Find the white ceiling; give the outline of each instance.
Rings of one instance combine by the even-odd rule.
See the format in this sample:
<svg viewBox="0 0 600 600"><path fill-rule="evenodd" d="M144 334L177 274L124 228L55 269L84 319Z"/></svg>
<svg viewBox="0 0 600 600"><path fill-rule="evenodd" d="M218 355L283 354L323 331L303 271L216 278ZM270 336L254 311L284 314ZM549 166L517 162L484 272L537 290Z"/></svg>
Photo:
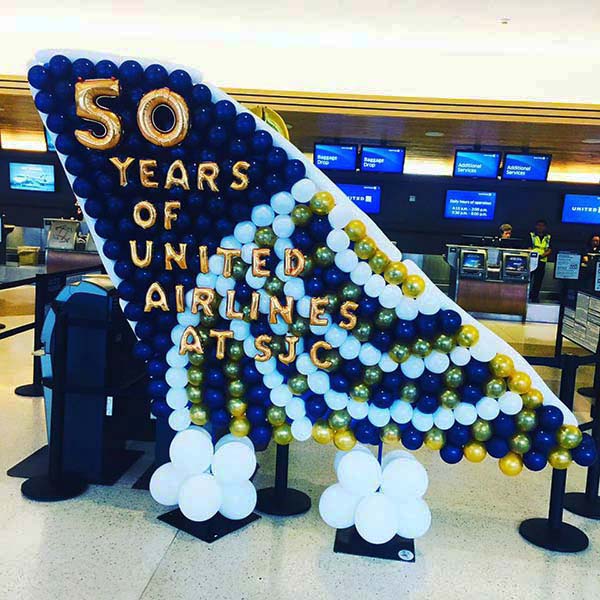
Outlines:
<svg viewBox="0 0 600 600"><path fill-rule="evenodd" d="M348 0L242 1L163 0L107 2L64 0L57 2L4 0L0 8L0 73L24 73L28 59L41 47L73 47L129 55L162 58L198 67L216 84L233 87L386 94L416 96L500 98L600 103L600 2L596 0L573 0L566 2L543 0L433 0L429 2L413 0Z"/></svg>

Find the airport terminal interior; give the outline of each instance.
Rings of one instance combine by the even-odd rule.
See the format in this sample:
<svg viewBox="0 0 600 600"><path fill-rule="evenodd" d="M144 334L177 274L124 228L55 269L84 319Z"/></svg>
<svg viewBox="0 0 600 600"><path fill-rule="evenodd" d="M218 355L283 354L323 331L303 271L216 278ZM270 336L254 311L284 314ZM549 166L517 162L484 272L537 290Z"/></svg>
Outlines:
<svg viewBox="0 0 600 600"><path fill-rule="evenodd" d="M292 599L424 598L597 598L600 587L600 513L598 449L600 442L600 119L600 5L575 0L566 8L544 2L415 2L255 3L124 2L93 6L70 0L56 5L8 0L0 11L0 238L0 600ZM424 476L425 526L417 534L419 517L380 540L359 518L360 506L343 527L338 512L328 519L325 499L334 483L348 496L342 465L353 454L369 454L381 477L370 494L387 503L386 471L410 458L399 451L410 451ZM258 451L246 484L256 500L243 515L223 509L195 519L180 495L162 503L157 469L178 464L177 438L206 432L213 462L187 476L234 485L217 469L217 455L229 445ZM300 317L261 329L228 293L253 301L261 264L249 246L273 249L283 270L267 280L268 294L294 299ZM224 352L226 374L208 372L217 362L189 351L217 336L210 328L227 314L233 332L226 345L247 353L242 361ZM278 374L256 358L261 336L282 346L288 322L299 347ZM224 247L230 249L243 283L212 274ZM340 304L361 351L346 351L344 324L330 326ZM212 316L209 301L195 297L212 286L226 299ZM307 254L292 278L284 246ZM165 260L167 267L142 300L135 294L153 281L154 263ZM165 246L144 264L137 252L142 243ZM322 322L313 304L303 312L308 296L325 295ZM352 387L351 364L373 382L373 398L364 380ZM111 131L116 151L108 168L103 162ZM344 296L328 293L327 285L344 280ZM155 202L166 231L155 233ZM296 408L274 394L284 386ZM99 125L73 134L71 123ZM311 375L327 372L327 391ZM328 364L317 359L318 345L328 352ZM487 417L482 401L501 407ZM335 223L344 205L353 217ZM298 489L299 509L285 494ZM185 256L185 247L199 247L199 256ZM51 488L27 485L42 478ZM167 297L180 315L168 314ZM267 503L263 488L275 490Z"/></svg>

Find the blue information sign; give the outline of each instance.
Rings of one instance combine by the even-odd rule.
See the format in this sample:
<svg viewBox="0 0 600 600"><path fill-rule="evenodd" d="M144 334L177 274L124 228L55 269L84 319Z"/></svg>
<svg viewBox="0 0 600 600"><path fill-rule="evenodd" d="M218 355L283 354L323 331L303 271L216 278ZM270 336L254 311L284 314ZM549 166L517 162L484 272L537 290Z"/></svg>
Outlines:
<svg viewBox="0 0 600 600"><path fill-rule="evenodd" d="M460 177L497 178L501 155L499 152L482 152L460 151L456 152L453 176Z"/></svg>
<svg viewBox="0 0 600 600"><path fill-rule="evenodd" d="M371 214L377 214L380 212L381 196L381 187L377 186L371 186L355 184L338 184L338 187L360 208L366 213Z"/></svg>
<svg viewBox="0 0 600 600"><path fill-rule="evenodd" d="M473 191L461 190L448 190L446 194L445 210L444 217L452 219L479 220L492 220L494 217L496 197L496 192Z"/></svg>
<svg viewBox="0 0 600 600"><path fill-rule="evenodd" d="M314 163L317 167L328 170L340 170L353 171L356 169L357 155L357 145L335 145L315 144L314 151Z"/></svg>
<svg viewBox="0 0 600 600"><path fill-rule="evenodd" d="M368 172L393 173L403 173L405 155L405 149L400 147L366 146L362 146L361 155L361 171Z"/></svg>

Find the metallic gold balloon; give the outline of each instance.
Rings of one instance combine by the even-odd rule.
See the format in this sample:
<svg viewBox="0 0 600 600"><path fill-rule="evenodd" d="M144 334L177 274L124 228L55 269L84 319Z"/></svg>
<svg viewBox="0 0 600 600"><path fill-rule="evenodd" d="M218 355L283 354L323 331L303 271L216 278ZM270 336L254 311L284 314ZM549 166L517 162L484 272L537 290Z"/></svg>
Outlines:
<svg viewBox="0 0 600 600"><path fill-rule="evenodd" d="M231 398L227 403L226 407L231 416L237 417L241 417L245 415L247 407L246 403L238 398Z"/></svg>
<svg viewBox="0 0 600 600"><path fill-rule="evenodd" d="M355 300L353 301L359 300L362 295L362 291L360 287L353 283L348 283L342 287L341 291L341 295L342 299L347 300Z"/></svg>
<svg viewBox="0 0 600 600"><path fill-rule="evenodd" d="M514 372L514 374L509 378L508 382L508 386L510 390L519 394L524 394L528 392L531 388L532 383L531 378L527 373L523 372Z"/></svg>
<svg viewBox="0 0 600 600"><path fill-rule="evenodd" d="M200 426L206 425L209 419L209 411L204 405L200 404L195 404L190 407L190 418L193 424Z"/></svg>
<svg viewBox="0 0 600 600"><path fill-rule="evenodd" d="M312 431L312 436L315 441L321 444L327 444L332 442L334 437L334 430L328 426L327 422L322 420L318 420L313 426Z"/></svg>
<svg viewBox="0 0 600 600"><path fill-rule="evenodd" d="M380 434L380 438L383 443L398 443L400 440L400 428L396 423L390 422L381 428Z"/></svg>
<svg viewBox="0 0 600 600"><path fill-rule="evenodd" d="M335 253L329 247L325 246L320 246L315 249L314 258L315 262L318 266L325 267L332 265L335 257Z"/></svg>
<svg viewBox="0 0 600 600"><path fill-rule="evenodd" d="M453 337L444 334L440 334L434 341L433 344L433 348L438 351L443 353L448 354L453 350L456 345L456 343Z"/></svg>
<svg viewBox="0 0 600 600"><path fill-rule="evenodd" d="M261 227L256 231L254 240L258 246L263 247L273 247L278 238L271 227Z"/></svg>
<svg viewBox="0 0 600 600"><path fill-rule="evenodd" d="M419 392L418 388L414 383L408 383L401 387L400 394L401 400L411 403L415 402L419 397Z"/></svg>
<svg viewBox="0 0 600 600"><path fill-rule="evenodd" d="M569 467L572 461L571 454L569 450L564 448L556 447L549 453L548 457L548 461L554 469L563 470Z"/></svg>
<svg viewBox="0 0 600 600"><path fill-rule="evenodd" d="M480 442L484 442L489 440L493 436L493 431L490 423L487 421L481 419L477 419L471 427L471 432L475 440Z"/></svg>
<svg viewBox="0 0 600 600"><path fill-rule="evenodd" d="M502 379L496 378L492 378L486 383L485 390L485 395L494 398L498 398L506 392L506 382Z"/></svg>
<svg viewBox="0 0 600 600"><path fill-rule="evenodd" d="M234 417L230 422L229 429L232 434L237 437L244 437L248 435L251 428L250 423L246 417Z"/></svg>
<svg viewBox="0 0 600 600"><path fill-rule="evenodd" d="M241 367L239 362L227 361L223 366L223 372L225 376L229 379L239 379L241 371Z"/></svg>
<svg viewBox="0 0 600 600"><path fill-rule="evenodd" d="M272 296L278 296L283 292L284 282L276 277L268 277L265 283L264 288L267 293Z"/></svg>
<svg viewBox="0 0 600 600"><path fill-rule="evenodd" d="M537 424L537 419L535 411L531 409L523 409L516 415L515 420L516 425L519 431L526 432L532 431L536 428Z"/></svg>
<svg viewBox="0 0 600 600"><path fill-rule="evenodd" d="M506 475L511 476L515 476L519 474L523 468L523 460L521 456L513 452L508 452L504 457L500 458L498 462L500 470Z"/></svg>
<svg viewBox="0 0 600 600"><path fill-rule="evenodd" d="M286 422L286 413L284 407L274 406L270 406L267 411L267 419L270 424L275 427L281 425Z"/></svg>
<svg viewBox="0 0 600 600"><path fill-rule="evenodd" d="M245 355L242 343L238 341L233 341L228 344L227 353L230 359L234 361L239 361Z"/></svg>
<svg viewBox="0 0 600 600"><path fill-rule="evenodd" d="M359 322L352 332L357 339L362 342L366 342L369 338L371 334L372 330L370 323L364 322Z"/></svg>
<svg viewBox="0 0 600 600"><path fill-rule="evenodd" d="M496 354L494 358L490 361L489 366L492 373L495 377L503 378L510 377L514 372L514 363L511 357L503 354Z"/></svg>
<svg viewBox="0 0 600 600"><path fill-rule="evenodd" d="M561 447L569 450L579 446L582 440L582 433L578 426L572 425L568 425L564 424L559 428L556 434L556 438L558 443Z"/></svg>
<svg viewBox="0 0 600 600"><path fill-rule="evenodd" d="M350 394L353 400L360 402L365 402L369 400L370 394L370 390L368 386L364 383L355 384L351 389Z"/></svg>
<svg viewBox="0 0 600 600"><path fill-rule="evenodd" d="M137 121L140 132L152 144L163 147L172 147L182 142L186 137L189 127L189 109L184 97L166 87L159 89L151 90L144 95L139 102L137 112ZM160 131L154 123L153 116L155 109L162 105L168 106L174 115L174 126L167 132Z"/></svg>
<svg viewBox="0 0 600 600"><path fill-rule="evenodd" d="M397 363L402 363L406 361L410 356L410 350L408 346L398 343L393 345L389 351L389 355L392 360Z"/></svg>
<svg viewBox="0 0 600 600"><path fill-rule="evenodd" d="M413 343L411 347L411 352L415 355L423 358L427 356L431 353L432 349L431 343L427 340L421 338L417 338Z"/></svg>
<svg viewBox="0 0 600 600"><path fill-rule="evenodd" d="M338 430L346 428L351 422L351 417L346 410L336 410L331 413L328 419L328 423L334 430Z"/></svg>
<svg viewBox="0 0 600 600"><path fill-rule="evenodd" d="M369 264L374 273L381 274L389 263L389 258L385 253L378 249L369 260Z"/></svg>
<svg viewBox="0 0 600 600"><path fill-rule="evenodd" d="M478 342L479 338L479 333L476 327L472 325L462 325L456 335L456 340L459 345L465 347L470 347L474 345Z"/></svg>
<svg viewBox="0 0 600 600"><path fill-rule="evenodd" d="M429 449L437 451L441 450L444 446L446 437L444 432L436 427L433 427L425 434L424 439L424 443Z"/></svg>
<svg viewBox="0 0 600 600"><path fill-rule="evenodd" d="M332 210L335 205L335 200L333 196L330 192L325 191L321 191L316 193L311 199L309 203L312 211L316 214L321 216L326 215Z"/></svg>
<svg viewBox="0 0 600 600"><path fill-rule="evenodd" d="M480 442L476 441L471 441L466 444L463 451L466 459L474 463L478 463L483 461L487 455L487 451L484 444Z"/></svg>
<svg viewBox="0 0 600 600"><path fill-rule="evenodd" d="M232 278L238 281L244 279L249 266L239 258L235 258L232 263Z"/></svg>
<svg viewBox="0 0 600 600"><path fill-rule="evenodd" d="M523 404L524 408L529 409L535 409L543 404L543 394L539 390L532 388L526 393L522 395Z"/></svg>
<svg viewBox="0 0 600 600"><path fill-rule="evenodd" d="M402 284L402 290L404 294L410 297L415 298L419 296L424 292L425 288L425 281L418 275L408 275Z"/></svg>
<svg viewBox="0 0 600 600"><path fill-rule="evenodd" d="M202 384L204 377L204 373L202 369L198 367L190 367L187 372L187 375L189 383L194 386L199 386Z"/></svg>
<svg viewBox="0 0 600 600"><path fill-rule="evenodd" d="M189 401L196 404L201 402L203 398L203 393L201 388L192 386L191 385L186 387L187 396Z"/></svg>
<svg viewBox="0 0 600 600"><path fill-rule="evenodd" d="M191 365L196 366L202 366L204 363L205 359L203 354L192 353L188 353L188 358Z"/></svg>
<svg viewBox="0 0 600 600"><path fill-rule="evenodd" d="M307 224L311 219L312 215L310 208L303 204L299 204L294 207L290 215L292 220L295 225L303 226Z"/></svg>
<svg viewBox="0 0 600 600"><path fill-rule="evenodd" d="M370 237L366 236L354 244L354 251L360 259L367 260L371 258L375 253L377 249L376 242Z"/></svg>
<svg viewBox="0 0 600 600"><path fill-rule="evenodd" d="M376 366L372 366L365 368L363 375L364 382L368 385L372 386L380 383L383 374L380 368Z"/></svg>
<svg viewBox="0 0 600 600"><path fill-rule="evenodd" d="M451 389L457 389L463 384L464 380L464 375L461 367L453 366L447 369L443 375L444 382L446 386Z"/></svg>
<svg viewBox="0 0 600 600"><path fill-rule="evenodd" d="M385 280L390 284L395 285L399 285L406 279L408 275L408 271L405 265L400 261L393 261L388 263L384 271L383 275Z"/></svg>
<svg viewBox="0 0 600 600"><path fill-rule="evenodd" d="M308 391L308 383L306 375L299 374L290 378L287 383L290 390L296 395L300 395Z"/></svg>
<svg viewBox="0 0 600 600"><path fill-rule="evenodd" d="M377 328L382 329L388 329L392 326L396 319L396 315L395 310L391 309L380 309L376 314L374 319L374 323Z"/></svg>
<svg viewBox="0 0 600 600"><path fill-rule="evenodd" d="M443 391L440 395L440 403L444 408L453 409L460 403L460 395L455 391L451 389L448 389Z"/></svg>
<svg viewBox="0 0 600 600"><path fill-rule="evenodd" d="M363 238L366 234L366 228L365 224L361 221L357 220L353 220L348 223L344 229L349 238L353 242L357 242Z"/></svg>
<svg viewBox="0 0 600 600"><path fill-rule="evenodd" d="M510 437L509 441L509 445L512 451L518 454L522 455L528 452L531 448L531 441L529 437L524 433L517 433Z"/></svg>
<svg viewBox="0 0 600 600"><path fill-rule="evenodd" d="M245 385L241 380L237 379L238 380L233 380L229 383L228 387L228 391L231 396L235 398L241 398L245 393Z"/></svg>
<svg viewBox="0 0 600 600"><path fill-rule="evenodd" d="M356 439L354 433L349 429L343 429L335 432L333 440L336 447L340 450L344 451L348 451L352 449L356 444Z"/></svg>
<svg viewBox="0 0 600 600"><path fill-rule="evenodd" d="M284 343L282 338L280 338L274 337L269 344L269 346L274 356L277 356L284 351Z"/></svg>
<svg viewBox="0 0 600 600"><path fill-rule="evenodd" d="M298 337L302 337L308 333L309 329L309 324L307 320L299 317L294 322L290 327L290 331L293 335Z"/></svg>
<svg viewBox="0 0 600 600"><path fill-rule="evenodd" d="M278 426L273 429L273 439L277 445L289 445L293 440L293 436L291 430L291 425L288 423L284 423Z"/></svg>

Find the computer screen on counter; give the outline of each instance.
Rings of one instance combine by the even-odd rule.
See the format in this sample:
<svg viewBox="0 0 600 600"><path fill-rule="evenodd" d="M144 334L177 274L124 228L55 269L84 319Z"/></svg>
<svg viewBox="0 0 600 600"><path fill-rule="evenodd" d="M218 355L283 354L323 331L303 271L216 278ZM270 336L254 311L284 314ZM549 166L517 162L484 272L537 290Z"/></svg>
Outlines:
<svg viewBox="0 0 600 600"><path fill-rule="evenodd" d="M9 185L12 190L40 192L55 192L55 187L54 165L40 164L11 162L9 165Z"/></svg>

